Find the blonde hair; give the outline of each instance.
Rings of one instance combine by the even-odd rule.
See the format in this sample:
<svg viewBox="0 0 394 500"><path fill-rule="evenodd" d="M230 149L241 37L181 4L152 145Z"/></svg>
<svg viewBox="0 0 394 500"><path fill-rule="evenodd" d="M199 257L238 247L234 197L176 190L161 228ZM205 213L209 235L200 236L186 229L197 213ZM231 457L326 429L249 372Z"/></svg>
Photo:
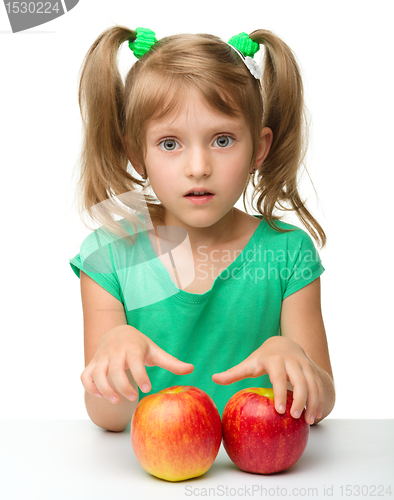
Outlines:
<svg viewBox="0 0 394 500"><path fill-rule="evenodd" d="M93 219L117 231L117 224L104 213L97 212L94 207L106 200L109 202L123 193L135 191L140 186L152 220L163 221L164 208L155 197L144 194L150 184L133 176L128 169L128 153L146 172L144 161L146 149L145 134L148 121L177 111L183 95L192 87L198 90L213 109L229 115L243 114L250 127L253 141L252 165L255 161L262 127L269 127L273 133L273 142L267 157L246 185L243 194L243 201L246 212L245 196L250 181L253 187L252 203L257 198L254 209L264 217L272 228L281 232L288 232L274 223L281 218L273 215L277 203L285 211L294 211L315 240L323 247L327 241L324 231L305 206L298 193L297 176L305 156L307 144L307 131L302 82L298 65L290 48L272 32L265 30L256 30L249 35L251 39L265 47L262 82L255 79L232 48L217 37L209 34L190 34L169 36L160 40L140 59L132 66L123 83L117 64L118 51L123 42L136 40L136 32L125 27L115 26L103 32L92 45L83 61L79 87L79 104L84 127L84 140L80 159L79 198L80 205ZM126 216L126 212L112 204L113 212ZM287 202L290 208L282 206Z"/></svg>

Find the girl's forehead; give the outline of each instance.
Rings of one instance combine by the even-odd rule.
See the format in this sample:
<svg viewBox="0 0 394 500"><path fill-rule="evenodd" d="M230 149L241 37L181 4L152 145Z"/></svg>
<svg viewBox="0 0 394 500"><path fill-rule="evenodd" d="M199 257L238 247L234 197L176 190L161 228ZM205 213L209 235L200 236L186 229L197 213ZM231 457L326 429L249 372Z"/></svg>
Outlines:
<svg viewBox="0 0 394 500"><path fill-rule="evenodd" d="M178 98L176 105L165 102L162 108L158 110L148 123L148 128L152 133L156 129L160 129L163 125L176 127L180 123L192 122L195 120L200 120L209 121L213 124L227 124L235 127L244 125L244 117L240 112L236 113L235 111L230 115L213 107L198 90L190 89Z"/></svg>

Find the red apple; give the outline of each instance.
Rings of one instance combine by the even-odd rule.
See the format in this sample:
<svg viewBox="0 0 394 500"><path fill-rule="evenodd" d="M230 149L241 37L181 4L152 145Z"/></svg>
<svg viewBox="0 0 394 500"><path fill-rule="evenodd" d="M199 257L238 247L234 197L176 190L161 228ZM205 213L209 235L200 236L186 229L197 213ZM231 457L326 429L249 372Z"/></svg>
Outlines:
<svg viewBox="0 0 394 500"><path fill-rule="evenodd" d="M146 471L155 476L170 481L180 481L203 475L211 467L218 453L221 444L222 430L220 415L216 406L210 396L197 387L187 386L174 386L144 397L137 405L131 423L131 441L134 452L140 464Z"/></svg>
<svg viewBox="0 0 394 500"><path fill-rule="evenodd" d="M222 413L223 444L226 451L231 460L242 470L254 473L269 474L285 470L295 464L302 455L306 447L309 435L309 426L304 419L304 410L298 420L289 415L293 400L293 395L292 391L287 391L287 400L285 414L279 414L274 407L274 395L272 389L262 388L246 388L233 395L227 403Z"/></svg>

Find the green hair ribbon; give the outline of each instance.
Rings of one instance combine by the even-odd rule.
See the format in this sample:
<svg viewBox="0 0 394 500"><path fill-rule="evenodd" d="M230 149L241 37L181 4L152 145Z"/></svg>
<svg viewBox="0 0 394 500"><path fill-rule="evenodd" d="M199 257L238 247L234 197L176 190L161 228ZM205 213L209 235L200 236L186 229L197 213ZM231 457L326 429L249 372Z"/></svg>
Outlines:
<svg viewBox="0 0 394 500"><path fill-rule="evenodd" d="M260 45L252 40L250 38L248 34L244 32L234 36L229 39L228 43L240 51L245 57L249 57L253 58L254 54L260 49Z"/></svg>
<svg viewBox="0 0 394 500"><path fill-rule="evenodd" d="M155 34L151 29L145 28L140 27L135 30L137 34L135 41L129 40L129 47L133 52L136 58L140 59L144 55L146 54L157 41Z"/></svg>
<svg viewBox="0 0 394 500"><path fill-rule="evenodd" d="M261 80L262 76L262 71L260 67L257 63L253 58L254 54L260 49L260 45L252 40L247 33L243 32L230 38L228 43L238 54L250 72L257 80Z"/></svg>

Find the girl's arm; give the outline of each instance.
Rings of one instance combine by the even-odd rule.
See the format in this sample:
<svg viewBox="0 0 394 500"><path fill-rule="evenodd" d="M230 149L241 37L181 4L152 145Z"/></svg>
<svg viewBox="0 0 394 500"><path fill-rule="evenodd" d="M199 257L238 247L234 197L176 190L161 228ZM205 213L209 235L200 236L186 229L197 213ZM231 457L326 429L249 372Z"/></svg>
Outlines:
<svg viewBox="0 0 394 500"><path fill-rule="evenodd" d="M281 322L281 336L270 337L265 343L242 362L222 373L213 375L214 382L221 384L229 384L248 377L258 377L267 373L273 386L275 407L279 413L283 413L286 403L287 388L293 389L293 403L290 414L297 419L306 405L305 419L309 424L317 423L327 416L332 410L335 402L335 391L324 325L321 312L320 285L320 277L313 282L289 296L282 301Z"/></svg>
<svg viewBox="0 0 394 500"><path fill-rule="evenodd" d="M119 301L81 270L80 275L81 296L82 301L84 324L84 340L85 368L90 364L97 350L99 342L106 333L117 328L118 330L130 328L127 324L125 313L123 306ZM103 397L96 396L100 391L95 387L90 388L94 393L85 390L85 406L90 419L98 426L111 431L123 431L131 420L135 408L138 402L138 398L134 401L130 401L125 397L116 393L112 388L113 382L110 376L107 382L107 389ZM123 379L124 390L128 390L126 385L130 384L129 390L131 394L133 386L138 395L138 388L129 370L126 371L127 378ZM116 397L117 405L110 402L109 397Z"/></svg>
<svg viewBox="0 0 394 500"><path fill-rule="evenodd" d="M321 308L321 286L320 277L297 292L287 297L282 301L281 322L281 328L282 336L298 344L302 348L306 355L313 363L314 367L317 371L323 385L324 394L324 398L321 410L321 416L317 415L314 423L317 423L326 417L333 409L335 402L335 390L326 335ZM304 395L300 395L302 400Z"/></svg>
<svg viewBox="0 0 394 500"><path fill-rule="evenodd" d="M182 362L162 349L141 332L127 323L123 304L92 279L81 271L81 290L84 321L85 369L80 377L86 391L85 396L86 408L90 418L97 425L110 431L123 431L130 421L138 401L138 386L145 394L151 390L151 384L145 366L159 366L176 374L180 375L191 373L194 368L192 364Z"/></svg>

